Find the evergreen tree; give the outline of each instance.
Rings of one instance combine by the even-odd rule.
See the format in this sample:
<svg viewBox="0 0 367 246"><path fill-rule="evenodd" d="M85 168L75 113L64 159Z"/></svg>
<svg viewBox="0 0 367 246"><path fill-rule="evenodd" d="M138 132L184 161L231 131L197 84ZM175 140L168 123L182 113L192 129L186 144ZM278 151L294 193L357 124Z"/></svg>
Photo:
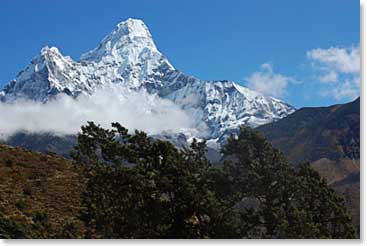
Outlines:
<svg viewBox="0 0 367 246"><path fill-rule="evenodd" d="M248 224L246 237L267 238L353 238L355 234L350 218L344 206L343 202L319 175L319 174L306 164L300 166L299 170L295 170L290 167L283 155L255 131L242 126L238 136L231 136L223 150L226 159L225 166L228 171L234 191L239 192L242 199L242 217Z"/></svg>
<svg viewBox="0 0 367 246"><path fill-rule="evenodd" d="M354 237L354 231L342 201L320 176L307 165L303 165L297 170L290 167L282 154L253 130L245 127L241 128L238 136L231 136L223 149L224 163L222 167L213 167L205 157L206 149L205 141L201 142L194 140L189 148L178 149L169 142L150 138L144 132L136 131L130 135L126 129L116 122L112 124L113 130L106 130L90 121L87 126L83 126L78 138L78 143L73 158L84 165L89 179L83 198L84 209L81 217L88 229L86 237L97 238L350 238Z"/></svg>
<svg viewBox="0 0 367 246"><path fill-rule="evenodd" d="M232 223L223 223L229 218L217 216L225 210L222 200L213 189L212 180L213 176L210 165L205 156L206 149L205 143L194 140L190 148L178 150L169 142L150 139L144 132L136 131L134 135L129 135L127 130L115 122L112 130L105 130L91 122L83 128L78 138L78 145L74 154L74 159L85 164L88 171L89 181L83 197L85 208L82 217L90 229L88 237L119 238L206 238L218 236L213 231L221 231L222 224L229 227ZM234 237L231 228L220 233L224 237Z"/></svg>

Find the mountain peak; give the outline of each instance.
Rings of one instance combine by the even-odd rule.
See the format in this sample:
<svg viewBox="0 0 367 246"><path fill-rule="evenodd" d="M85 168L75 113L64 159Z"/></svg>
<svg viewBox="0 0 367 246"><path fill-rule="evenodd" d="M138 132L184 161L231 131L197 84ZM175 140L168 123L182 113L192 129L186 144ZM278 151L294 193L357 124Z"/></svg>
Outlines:
<svg viewBox="0 0 367 246"><path fill-rule="evenodd" d="M52 60L56 58L62 57L62 55L58 49L59 48L54 47L50 47L46 45L42 48L37 56L33 57L32 62L33 64L46 62L44 61L47 60Z"/></svg>
<svg viewBox="0 0 367 246"><path fill-rule="evenodd" d="M60 54L60 50L59 52L58 48L54 47L55 46L50 47L46 45L47 46L44 46L41 50L41 55L45 55L51 53L53 53Z"/></svg>
<svg viewBox="0 0 367 246"><path fill-rule="evenodd" d="M81 56L81 60L99 60L103 57L111 55L115 57L122 53L126 53L126 51L133 51L133 53L140 53L139 51L147 48L155 52L158 51L153 41L152 36L147 27L142 20L130 18L126 20L117 24L116 28L101 41L98 47L86 53Z"/></svg>
<svg viewBox="0 0 367 246"><path fill-rule="evenodd" d="M115 30L115 34L127 35L131 37L139 37L151 39L152 38L150 33L147 27L143 21L139 19L136 19L130 18L125 21L121 22L117 25Z"/></svg>
<svg viewBox="0 0 367 246"><path fill-rule="evenodd" d="M45 102L57 94L63 93L75 97L81 94L91 94L101 88L107 88L111 85L118 85L129 90L137 90L142 89L150 93L171 101L191 114L199 128L209 128L211 138L217 139L244 124L254 126L278 120L293 112L294 108L278 100L264 96L247 88L242 87L231 81L205 81L187 75L173 67L168 60L156 47L148 29L142 20L130 18L116 25L112 32L102 39L98 46L81 57L81 61L73 61L70 57L62 55L56 47L44 47L39 55L11 82L0 93L0 100L5 101L16 99L21 97Z"/></svg>

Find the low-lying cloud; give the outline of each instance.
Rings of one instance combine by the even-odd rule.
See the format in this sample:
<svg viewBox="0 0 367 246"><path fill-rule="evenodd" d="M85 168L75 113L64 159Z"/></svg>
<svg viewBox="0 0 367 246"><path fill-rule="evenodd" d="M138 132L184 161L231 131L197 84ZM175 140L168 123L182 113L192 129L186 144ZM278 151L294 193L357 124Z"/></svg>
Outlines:
<svg viewBox="0 0 367 246"><path fill-rule="evenodd" d="M34 133L50 132L58 135L75 134L79 131L81 126L86 124L89 121L93 121L106 128L110 127L112 122L119 122L124 126L131 130L137 129L145 131L150 134L158 134L164 132L178 133L183 132L190 135L199 135L205 131L205 129L197 129L198 122L196 122L189 116L189 112L184 111L172 102L154 95L148 94L145 90L137 91L130 91L126 89L118 88L108 88L96 92L90 96L79 96L77 100L65 95L60 95L55 99L45 103L23 100L10 103L0 103L0 138L6 138L19 131L23 131Z"/></svg>

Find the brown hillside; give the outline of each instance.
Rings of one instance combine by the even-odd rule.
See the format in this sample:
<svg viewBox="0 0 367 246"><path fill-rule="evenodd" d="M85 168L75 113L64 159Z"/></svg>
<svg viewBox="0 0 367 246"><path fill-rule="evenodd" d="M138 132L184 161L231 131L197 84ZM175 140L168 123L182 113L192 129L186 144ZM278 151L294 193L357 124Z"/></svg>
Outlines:
<svg viewBox="0 0 367 246"><path fill-rule="evenodd" d="M0 211L5 217L22 225L27 233L25 237L32 238L56 238L82 235L83 226L80 220L76 217L80 208L80 193L84 188L85 181L82 175L81 168L74 166L72 162L56 155L44 154L27 151L23 149L0 145Z"/></svg>
<svg viewBox="0 0 367 246"><path fill-rule="evenodd" d="M309 161L314 168L344 197L347 206L352 215L354 223L359 227L359 211L360 213L359 198L360 190L359 186L360 154L360 98L346 104L336 105L328 107L304 108L298 110L292 114L278 121L257 128L274 146L282 151L293 165L296 165L303 161ZM352 180L348 177L358 177L358 179Z"/></svg>

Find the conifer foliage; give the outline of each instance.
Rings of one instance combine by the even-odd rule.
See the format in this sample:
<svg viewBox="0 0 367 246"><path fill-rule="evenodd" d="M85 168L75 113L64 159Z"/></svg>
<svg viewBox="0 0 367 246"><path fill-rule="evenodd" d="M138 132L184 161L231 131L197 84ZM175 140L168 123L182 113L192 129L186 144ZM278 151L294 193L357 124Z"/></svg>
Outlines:
<svg viewBox="0 0 367 246"><path fill-rule="evenodd" d="M205 141L201 142L194 140L189 148L178 149L169 142L150 138L146 133L139 131L129 134L128 130L117 123L112 123L112 130L104 129L90 121L78 136L78 144L72 158L85 166L88 180L87 187L82 196L83 206L81 217L88 229L85 236L89 238L353 238L355 233L343 202L318 174L305 164L296 170L290 167L281 153L253 130L245 127L241 128L238 136L231 136L223 150L223 167L213 167L205 157L206 149Z"/></svg>

